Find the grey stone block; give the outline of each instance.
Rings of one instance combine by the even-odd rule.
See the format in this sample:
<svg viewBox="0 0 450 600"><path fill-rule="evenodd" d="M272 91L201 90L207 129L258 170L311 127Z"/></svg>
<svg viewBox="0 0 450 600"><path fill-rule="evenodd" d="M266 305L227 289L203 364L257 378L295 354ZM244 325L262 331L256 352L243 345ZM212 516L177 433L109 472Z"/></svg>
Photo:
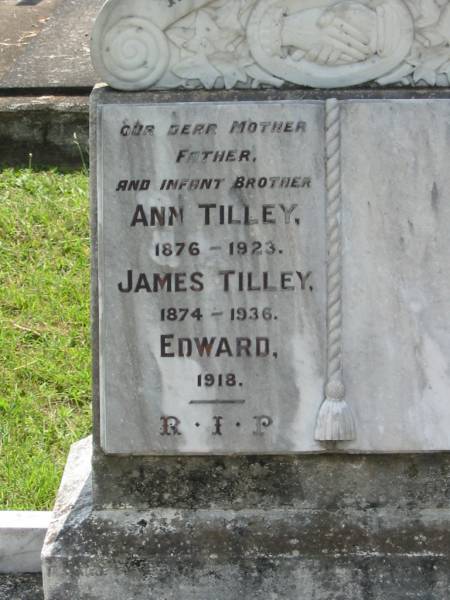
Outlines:
<svg viewBox="0 0 450 600"><path fill-rule="evenodd" d="M41 574L0 574L0 600L44 600L42 584L42 578Z"/></svg>
<svg viewBox="0 0 450 600"><path fill-rule="evenodd" d="M405 506L371 507L370 503L337 508L324 505L268 508L254 506L238 510L218 508L199 509L155 508L151 510L93 510L90 477L90 450L89 439L74 446L71 452L43 550L43 571L46 600L77 599L117 600L125 598L136 600L239 600L279 599L288 600L387 600L448 600L450 529L450 511L447 507L409 508ZM329 480L329 488L333 487L337 478Z"/></svg>

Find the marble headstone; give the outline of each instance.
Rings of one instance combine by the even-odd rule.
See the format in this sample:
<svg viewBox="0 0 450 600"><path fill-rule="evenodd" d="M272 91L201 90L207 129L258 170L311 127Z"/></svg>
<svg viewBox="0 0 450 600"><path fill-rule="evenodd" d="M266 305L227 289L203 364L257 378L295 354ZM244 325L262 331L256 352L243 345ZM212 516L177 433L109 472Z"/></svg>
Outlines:
<svg viewBox="0 0 450 600"><path fill-rule="evenodd" d="M309 450L318 447L311 435L324 389L326 342L326 241L324 155L324 106L321 102L201 103L101 106L99 110L99 211L100 382L102 446L109 453L269 453Z"/></svg>
<svg viewBox="0 0 450 600"><path fill-rule="evenodd" d="M101 445L110 454L283 453L324 451L325 440L337 440L341 450L367 452L441 451L449 448L450 388L450 282L445 275L450 257L450 209L447 201L450 105L447 100L313 101L173 103L161 104L115 103L98 106L98 168ZM344 400L352 421L345 436L333 426ZM320 425L320 408L327 394L332 397L332 411ZM336 109L339 123L329 123ZM335 205L336 184L339 188L339 205Z"/></svg>
<svg viewBox="0 0 450 600"><path fill-rule="evenodd" d="M99 75L110 87L96 88L91 99L91 158L93 245L94 436L91 480L85 452L72 452L42 555L46 600L70 597L97 600L115 597L237 600L338 598L350 600L444 597L448 587L450 444L450 98L450 72L450 1L444 0L107 0L97 19L92 36L92 59Z"/></svg>

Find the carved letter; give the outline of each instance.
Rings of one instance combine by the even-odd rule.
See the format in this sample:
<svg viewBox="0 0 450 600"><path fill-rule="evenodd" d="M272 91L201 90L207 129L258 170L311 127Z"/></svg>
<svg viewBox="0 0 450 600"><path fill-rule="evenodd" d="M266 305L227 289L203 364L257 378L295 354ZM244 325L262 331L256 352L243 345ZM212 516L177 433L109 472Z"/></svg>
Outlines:
<svg viewBox="0 0 450 600"><path fill-rule="evenodd" d="M169 436L182 435L178 428L181 423L177 417L173 416L162 416L160 419L162 422L160 435L165 436Z"/></svg>
<svg viewBox="0 0 450 600"><path fill-rule="evenodd" d="M256 428L254 432L253 430L253 434L259 436L263 436L264 434L263 428L267 428L273 424L273 420L270 416L264 415L260 415L253 417L257 423L255 424Z"/></svg>

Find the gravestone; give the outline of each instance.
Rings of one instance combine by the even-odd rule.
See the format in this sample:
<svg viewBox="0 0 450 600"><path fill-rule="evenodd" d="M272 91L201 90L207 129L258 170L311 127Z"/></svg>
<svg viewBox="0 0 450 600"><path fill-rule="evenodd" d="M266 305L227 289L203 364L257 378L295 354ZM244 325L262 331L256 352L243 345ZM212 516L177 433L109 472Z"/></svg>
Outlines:
<svg viewBox="0 0 450 600"><path fill-rule="evenodd" d="M91 474L89 441L79 443L71 452L43 552L45 598L263 599L361 599L448 598L450 366L449 188L450 118L450 8L446 2L301 0L109 0L98 16L92 38L92 58L98 74L112 87L99 85L91 96L92 266L94 425Z"/></svg>
<svg viewBox="0 0 450 600"><path fill-rule="evenodd" d="M103 149L99 202L101 219L99 291L100 307L100 421L102 447L107 454L240 453L270 453L311 449L315 444L306 433L312 428L323 388L325 342L325 185L323 157L323 107L318 103L281 102L211 103L207 102L134 105L98 105L99 133ZM298 338L310 351L310 361L301 360ZM305 409L299 414L299 399L304 397ZM286 398L281 410L280 397Z"/></svg>

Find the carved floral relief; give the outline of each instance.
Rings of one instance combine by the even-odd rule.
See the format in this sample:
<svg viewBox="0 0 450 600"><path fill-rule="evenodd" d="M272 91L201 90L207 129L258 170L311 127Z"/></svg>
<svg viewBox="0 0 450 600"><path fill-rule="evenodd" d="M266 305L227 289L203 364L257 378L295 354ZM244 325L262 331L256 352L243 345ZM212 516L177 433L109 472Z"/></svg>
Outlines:
<svg viewBox="0 0 450 600"><path fill-rule="evenodd" d="M429 85L448 86L450 81L450 1L444 0L109 0L104 6L95 24L92 42L92 58L99 75L114 88L129 90L156 88L255 88L263 86L278 87L287 84L324 88L340 87L370 83L382 85Z"/></svg>

